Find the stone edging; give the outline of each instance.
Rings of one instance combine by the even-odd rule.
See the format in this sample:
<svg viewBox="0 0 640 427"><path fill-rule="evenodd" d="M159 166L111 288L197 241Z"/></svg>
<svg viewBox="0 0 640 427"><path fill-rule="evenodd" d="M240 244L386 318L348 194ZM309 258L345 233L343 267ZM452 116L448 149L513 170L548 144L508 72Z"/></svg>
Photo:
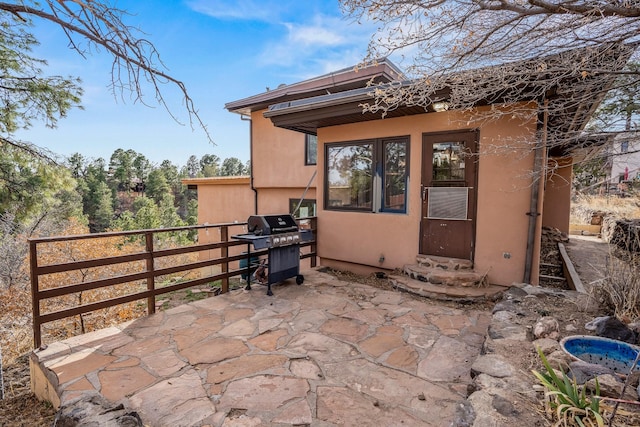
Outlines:
<svg viewBox="0 0 640 427"><path fill-rule="evenodd" d="M520 303L527 298L538 298L538 295L554 295L568 302L573 301L585 307L588 303L588 296L574 291L565 291L522 284L513 287L504 293L503 299L496 304L492 312L492 317L481 353L471 367L471 374L474 380L468 398L456 408L456 418L452 424L453 427L482 427L486 426L503 427L522 425L521 411L525 410L533 412L540 401L542 389L536 382L531 372L517 368L514 362L512 349L516 346L522 348L530 348L535 358L535 347L540 347L550 360L561 360L566 358L556 339L546 338L535 339L533 325L520 324L517 320L522 317L526 308Z"/></svg>

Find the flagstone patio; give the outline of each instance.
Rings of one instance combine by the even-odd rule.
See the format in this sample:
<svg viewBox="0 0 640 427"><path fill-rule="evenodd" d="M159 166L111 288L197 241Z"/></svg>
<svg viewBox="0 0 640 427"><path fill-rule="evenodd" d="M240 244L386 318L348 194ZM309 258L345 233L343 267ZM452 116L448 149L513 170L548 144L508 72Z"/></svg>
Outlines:
<svg viewBox="0 0 640 427"><path fill-rule="evenodd" d="M274 297L265 296L266 288L255 286L252 291L239 290L184 305L118 326L72 338L35 351L32 356L32 382L36 393L60 406L71 406L88 394L99 394L112 403L136 412L146 425L154 426L355 425L448 425L453 421L456 404L465 399L470 382L470 367L478 355L490 320L490 312L458 308L415 298L407 294L339 280L328 274L313 270L305 272L305 283L299 287L292 280L274 287Z"/></svg>

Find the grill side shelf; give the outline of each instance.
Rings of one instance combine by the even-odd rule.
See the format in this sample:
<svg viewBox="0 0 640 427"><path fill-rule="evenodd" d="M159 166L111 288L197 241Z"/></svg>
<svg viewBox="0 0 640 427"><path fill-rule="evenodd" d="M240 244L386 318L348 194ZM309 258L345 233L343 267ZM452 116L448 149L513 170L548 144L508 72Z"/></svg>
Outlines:
<svg viewBox="0 0 640 427"><path fill-rule="evenodd" d="M248 242L252 244L256 250L262 249L266 249L270 247L270 236L257 236L253 234L241 234L239 235L232 235L231 238L242 241Z"/></svg>

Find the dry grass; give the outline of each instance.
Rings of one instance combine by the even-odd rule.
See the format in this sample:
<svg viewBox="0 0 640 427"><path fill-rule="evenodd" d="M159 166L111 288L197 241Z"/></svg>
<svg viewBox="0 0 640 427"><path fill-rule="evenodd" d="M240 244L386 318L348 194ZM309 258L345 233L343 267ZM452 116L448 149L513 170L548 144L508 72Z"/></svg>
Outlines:
<svg viewBox="0 0 640 427"><path fill-rule="evenodd" d="M9 365L15 361L19 356L29 351L33 348L33 334L31 314L31 296L30 291L23 289L17 289L14 288L0 291L0 345L2 349L2 361L3 365Z"/></svg>
<svg viewBox="0 0 640 427"><path fill-rule="evenodd" d="M606 275L603 281L594 287L594 291L602 306L609 309L618 318L627 322L633 322L640 321L640 258L621 249L611 245L611 253L608 260Z"/></svg>
<svg viewBox="0 0 640 427"><path fill-rule="evenodd" d="M624 250L611 243L610 250L604 280L594 287L594 292L604 308L608 309L617 317L626 321L635 321L640 320L640 256ZM602 237L610 242L618 220L640 218L640 200L636 197L621 198L616 196L593 196L581 195L572 204L570 222L575 223L589 224L594 213L603 217Z"/></svg>
<svg viewBox="0 0 640 427"><path fill-rule="evenodd" d="M594 213L599 213L606 217L625 218L640 218L640 201L637 197L623 198L615 196L600 196L580 195L572 202L570 223L585 224L589 224Z"/></svg>

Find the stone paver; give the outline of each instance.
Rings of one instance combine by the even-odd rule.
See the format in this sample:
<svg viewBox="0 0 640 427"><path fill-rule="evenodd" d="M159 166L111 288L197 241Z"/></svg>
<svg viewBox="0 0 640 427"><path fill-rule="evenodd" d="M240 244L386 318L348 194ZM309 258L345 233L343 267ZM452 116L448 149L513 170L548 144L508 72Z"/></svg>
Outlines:
<svg viewBox="0 0 640 427"><path fill-rule="evenodd" d="M342 281L318 271L305 272L305 284L299 287L291 281L274 287L275 296L267 297L261 286L249 291L240 290L198 301L115 327L77 337L35 352L32 358L55 388L63 406L70 407L83 395L100 394L115 406L120 405L139 414L146 426L209 426L308 425L443 426L451 424L471 382L471 368L478 355L492 315L488 312L452 308L435 302L416 300L407 294Z"/></svg>

